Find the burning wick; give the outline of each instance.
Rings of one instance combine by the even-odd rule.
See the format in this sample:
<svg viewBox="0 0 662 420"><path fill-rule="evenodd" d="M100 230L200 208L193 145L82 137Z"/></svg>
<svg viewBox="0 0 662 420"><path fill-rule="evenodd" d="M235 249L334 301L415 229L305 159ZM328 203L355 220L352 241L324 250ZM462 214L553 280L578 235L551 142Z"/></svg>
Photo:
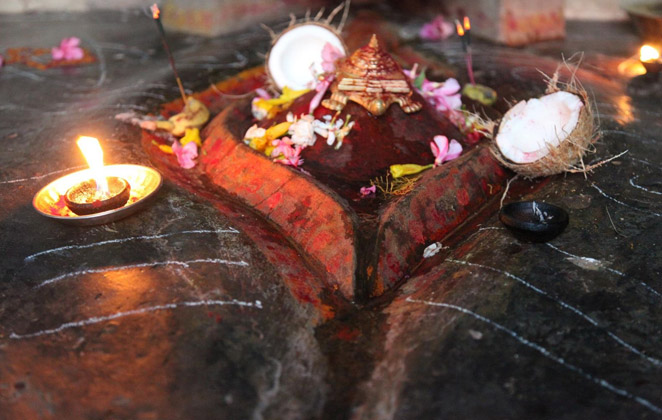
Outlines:
<svg viewBox="0 0 662 420"><path fill-rule="evenodd" d="M471 28L469 17L465 16L462 24L457 20L455 21L457 33L462 41L462 48L465 53L465 58L469 79L471 84L474 85L476 84L474 79L472 59L471 38L470 32Z"/></svg>
<svg viewBox="0 0 662 420"><path fill-rule="evenodd" d="M79 215L83 215L101 212L121 207L128 201L130 194L130 187L127 181L118 177L106 177L104 172L103 151L97 139L93 137L82 136L77 140L77 144L89 165L92 178L79 183L70 188L65 194L64 199L67 206L71 211Z"/></svg>
<svg viewBox="0 0 662 420"><path fill-rule="evenodd" d="M185 92L180 78L176 69L175 63L171 52L168 44L166 40L165 33L164 29L160 20L160 10L155 2L150 8L154 20L160 33L161 39L172 69L175 76L180 93L185 105L187 101Z"/></svg>
<svg viewBox="0 0 662 420"><path fill-rule="evenodd" d="M662 69L662 61L660 58L660 52L654 47L650 45L643 45L640 50L640 61L645 68L647 73L659 73Z"/></svg>
<svg viewBox="0 0 662 420"><path fill-rule="evenodd" d="M100 199L107 198L110 194L108 188L108 183L103 171L103 151L97 138L85 136L80 136L77 141L77 144L88 164L92 173L93 178L96 184L96 196Z"/></svg>

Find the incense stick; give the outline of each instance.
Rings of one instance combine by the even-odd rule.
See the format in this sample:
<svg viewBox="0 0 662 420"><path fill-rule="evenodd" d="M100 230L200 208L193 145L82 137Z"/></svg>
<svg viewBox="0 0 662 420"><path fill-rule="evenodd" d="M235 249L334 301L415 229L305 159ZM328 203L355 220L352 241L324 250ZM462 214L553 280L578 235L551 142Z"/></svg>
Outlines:
<svg viewBox="0 0 662 420"><path fill-rule="evenodd" d="M160 11L156 3L151 6L152 15L160 34L163 46L165 50L175 77L182 98L185 106L187 100L184 88L175 66L174 58L173 57L168 44L166 40L165 33L162 23L160 19Z"/></svg>
<svg viewBox="0 0 662 420"><path fill-rule="evenodd" d="M465 53L465 60L468 74L471 85L475 85L475 82L473 70L472 52L471 45L471 34L470 36L471 28L469 18L465 16L462 24L457 20L455 21L457 33L461 40L462 44L462 48Z"/></svg>

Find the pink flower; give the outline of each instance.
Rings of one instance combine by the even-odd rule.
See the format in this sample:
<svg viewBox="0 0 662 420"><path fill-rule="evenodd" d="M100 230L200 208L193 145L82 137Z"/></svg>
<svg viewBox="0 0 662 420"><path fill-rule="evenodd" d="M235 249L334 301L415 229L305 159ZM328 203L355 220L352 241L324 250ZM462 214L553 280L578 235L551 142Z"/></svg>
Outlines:
<svg viewBox="0 0 662 420"><path fill-rule="evenodd" d="M285 137L271 141L274 148L271 153L271 158L277 158L281 155L285 157L290 156L293 152L293 146L292 148L293 143L289 137Z"/></svg>
<svg viewBox="0 0 662 420"><path fill-rule="evenodd" d="M454 27L452 23L445 20L444 15L437 15L434 20L423 25L419 33L420 38L433 41L445 39L454 33Z"/></svg>
<svg viewBox="0 0 662 420"><path fill-rule="evenodd" d="M462 147L459 142L453 139L449 142L447 136L439 135L434 137L434 141L429 143L433 154L435 156L434 167L441 165L444 162L457 158L462 152Z"/></svg>
<svg viewBox="0 0 662 420"><path fill-rule="evenodd" d="M53 60L77 60L82 59L84 55L83 50L79 47L80 39L76 37L63 38L59 46L60 47L53 47L51 52Z"/></svg>
<svg viewBox="0 0 662 420"><path fill-rule="evenodd" d="M183 146L177 141L173 142L172 149L177 158L178 163L182 168L187 169L193 168L197 164L194 160L198 155L197 145L193 142L190 142Z"/></svg>
<svg viewBox="0 0 662 420"><path fill-rule="evenodd" d="M377 186L373 185L370 187L361 187L360 189L361 197L366 197L372 195L376 193L376 187Z"/></svg>
<svg viewBox="0 0 662 420"><path fill-rule="evenodd" d="M274 158L274 162L278 162L289 166L298 167L304 162L300 157L301 152L306 146L297 145L293 147L293 141L288 137L284 137L281 139L273 140L272 145L276 147L271 151L271 157Z"/></svg>
<svg viewBox="0 0 662 420"><path fill-rule="evenodd" d="M311 100L309 107L309 114L311 114L316 110L334 78L335 78L335 75L329 75L319 80L315 88L317 92L315 96Z"/></svg>
<svg viewBox="0 0 662 420"><path fill-rule="evenodd" d="M257 88L255 91L257 95L258 98L265 99L265 100L272 99L271 95L265 90L261 88Z"/></svg>
<svg viewBox="0 0 662 420"><path fill-rule="evenodd" d="M424 80L421 87L421 94L440 112L456 110L462 106L460 90L460 86L456 79L450 78L443 83L431 82L427 80Z"/></svg>
<svg viewBox="0 0 662 420"><path fill-rule="evenodd" d="M335 62L340 58L344 57L345 55L342 51L335 46L327 42L324 46L322 52L322 68L325 72L330 73L335 71Z"/></svg>
<svg viewBox="0 0 662 420"><path fill-rule="evenodd" d="M284 142L279 143L272 153L272 157L277 156L274 162L278 162L283 164L297 168L303 163L303 159L300 158L300 154L304 147L298 145L294 147L288 145ZM272 142L276 144L276 141Z"/></svg>
<svg viewBox="0 0 662 420"><path fill-rule="evenodd" d="M417 74L417 64L410 70L404 70L405 75L409 78L417 91L419 93L440 112L447 112L451 113L456 110L460 109L462 105L460 89L462 89L456 79L450 78L442 83L429 81L425 76L424 70L421 74Z"/></svg>
<svg viewBox="0 0 662 420"><path fill-rule="evenodd" d="M335 62L340 58L344 57L345 55L342 51L335 46L327 42L324 46L322 52L322 64L321 64L323 71L327 74L318 76L315 88L317 93L312 99L309 106L309 113L312 114L317 108L330 85L335 78Z"/></svg>

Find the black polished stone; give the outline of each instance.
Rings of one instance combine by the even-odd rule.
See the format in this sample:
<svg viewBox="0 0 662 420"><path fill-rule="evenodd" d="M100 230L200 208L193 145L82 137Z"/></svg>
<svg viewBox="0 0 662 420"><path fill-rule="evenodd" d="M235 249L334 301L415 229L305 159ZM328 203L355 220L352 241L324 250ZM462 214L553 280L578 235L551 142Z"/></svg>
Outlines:
<svg viewBox="0 0 662 420"><path fill-rule="evenodd" d="M659 418L662 414L662 256L661 147L662 113L658 97L627 89L630 82L616 73L617 63L635 53L639 42L624 24L568 24L568 39L516 50L475 43L476 80L496 88L505 104L544 92L540 70L551 75L562 55L586 51L579 76L595 100L603 134L587 164L630 150L627 154L586 174L559 175L529 194L527 183L513 189L507 200L537 200L558 203L569 210L570 223L563 235L543 245L515 241L498 222L496 211L465 227L436 255L425 260L397 292L362 307L340 303L329 308L336 316L327 321L311 306L294 297L289 281L294 277L314 282L315 270L281 232L230 200L200 198L168 180L150 207L128 218L95 228L66 226L42 217L31 208L31 197L46 183L84 164L74 144L78 134L100 137L108 163L148 163L136 129L113 120L122 111L150 112L179 95L151 19L143 11L0 16L0 54L8 47L50 47L66 36L77 36L100 60L90 66L42 71L11 65L0 69L0 257L0 419L279 419L302 418L376 419L501 418L606 419ZM269 44L268 34L257 29L211 39L168 33L185 87L194 91L260 62ZM464 69L460 43L414 43L415 48Z"/></svg>

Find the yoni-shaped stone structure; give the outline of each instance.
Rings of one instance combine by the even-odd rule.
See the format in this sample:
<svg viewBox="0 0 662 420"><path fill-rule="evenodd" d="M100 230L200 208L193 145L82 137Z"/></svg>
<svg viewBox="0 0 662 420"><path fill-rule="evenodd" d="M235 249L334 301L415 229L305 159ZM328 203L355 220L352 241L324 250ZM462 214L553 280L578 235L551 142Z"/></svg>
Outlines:
<svg viewBox="0 0 662 420"><path fill-rule="evenodd" d="M283 231L300 250L302 256L317 268L326 290L340 292L349 300L364 299L380 295L405 279L422 260L423 250L429 245L443 239L502 190L507 176L484 145L467 147L461 157L424 173L408 194L362 198L359 190L373 179L387 174L390 165L408 163L426 165L435 160L428 145L435 135L442 134L461 141L462 136L449 120L434 109L412 88L396 62L381 49L374 37L369 45L339 64L334 94L313 115L319 120L341 108L343 117L349 113L356 124L338 151L328 146L323 137L302 152L305 172L274 162L262 153L249 148L242 142L245 131L254 123L249 100L240 100L222 110L203 131L205 139L201 156L202 167L213 183L266 217ZM289 109L271 120L261 122L260 126L267 127L285 120L288 111L295 115L308 114L308 105L315 91L297 99ZM245 84L254 86L257 75ZM368 57L378 58L382 64L372 62Z"/></svg>

